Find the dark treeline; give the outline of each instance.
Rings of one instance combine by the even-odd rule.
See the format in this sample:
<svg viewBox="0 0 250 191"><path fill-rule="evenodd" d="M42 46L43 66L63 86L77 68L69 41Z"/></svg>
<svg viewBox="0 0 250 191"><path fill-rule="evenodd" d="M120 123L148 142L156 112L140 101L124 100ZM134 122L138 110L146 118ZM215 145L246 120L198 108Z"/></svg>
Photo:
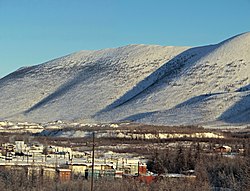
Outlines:
<svg viewBox="0 0 250 191"><path fill-rule="evenodd" d="M219 190L225 188L230 190L241 191L248 191L250 187L250 143L248 138L243 145L244 149L244 153L235 156L233 155L223 155L219 153L208 153L204 152L199 143L194 144L190 147L177 146L175 149L156 150L148 162L148 168L155 173L161 174L164 173L182 173L186 172L190 170L195 170L196 180L196 184L202 183L208 187L205 187L209 190Z"/></svg>

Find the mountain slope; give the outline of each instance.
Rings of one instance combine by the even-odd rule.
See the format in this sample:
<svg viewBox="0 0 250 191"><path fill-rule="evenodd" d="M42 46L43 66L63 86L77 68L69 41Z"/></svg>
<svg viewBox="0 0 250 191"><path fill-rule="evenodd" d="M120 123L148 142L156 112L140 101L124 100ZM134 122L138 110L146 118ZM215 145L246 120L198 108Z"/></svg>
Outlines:
<svg viewBox="0 0 250 191"><path fill-rule="evenodd" d="M7 76L0 81L0 115L2 119L12 119L34 121L49 121L57 119L71 120L80 118L90 120L92 115L117 99L156 69L174 56L187 49L186 47L167 47L139 45L132 45L115 49L109 49L97 51L83 51L39 65L28 68L21 69Z"/></svg>
<svg viewBox="0 0 250 191"><path fill-rule="evenodd" d="M31 121L76 120L91 122L104 122L124 120L131 120L140 122L162 124L208 124L217 121L222 121L228 123L249 123L250 87L250 32L233 37L216 45L193 48L185 47L168 47L148 45L131 45L119 48L94 51L82 51L39 65L20 69L0 80L0 119L8 119L24 121Z"/></svg>
<svg viewBox="0 0 250 191"><path fill-rule="evenodd" d="M159 81L152 87L125 106L116 109L110 112L110 116L117 114L121 116L126 116L124 120L135 120L141 122L150 122L164 124L192 124L212 122L218 120L234 123L249 123L248 113L250 104L249 95L250 49L250 33L246 33L227 40L214 46L204 47L200 47L201 57L198 53L189 63L185 61L184 66L178 74L173 79L167 76ZM241 116L239 120L235 120L237 115ZM104 118L108 116L106 112ZM244 102L244 104L239 103ZM242 118L243 113L245 113Z"/></svg>

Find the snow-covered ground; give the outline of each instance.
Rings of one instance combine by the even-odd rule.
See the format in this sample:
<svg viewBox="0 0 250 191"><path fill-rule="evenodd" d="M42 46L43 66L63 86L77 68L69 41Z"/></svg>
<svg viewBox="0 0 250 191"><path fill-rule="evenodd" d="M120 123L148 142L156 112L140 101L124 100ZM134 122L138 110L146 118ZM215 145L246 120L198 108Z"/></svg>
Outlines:
<svg viewBox="0 0 250 191"><path fill-rule="evenodd" d="M95 136L98 138L115 138L136 139L146 139L144 140L151 139L162 139L183 138L224 138L224 137L221 133L207 132L193 133L189 134L185 133L166 133L162 132L152 133L147 133L140 131L130 132L132 131L126 130L106 130L102 131L100 130L95 132ZM92 136L92 132L79 130L70 130L66 131L58 130L50 131L52 130L45 130L40 133L41 136L45 136L66 137L75 138L79 137L83 138L84 137L90 137Z"/></svg>
<svg viewBox="0 0 250 191"><path fill-rule="evenodd" d="M39 133L43 131L44 129L44 127L40 124L24 122L15 122L4 121L0 121L0 132L4 132L15 133L15 132L20 133L30 132L31 133Z"/></svg>
<svg viewBox="0 0 250 191"><path fill-rule="evenodd" d="M0 120L6 120L38 122L44 122L57 120L82 122L87 123L127 121L160 124L200 124L218 126L225 124L230 126L249 125L250 119L250 33L244 33L217 44L201 47L167 47L152 45L131 45L119 48L94 51L82 51L35 66L22 68L0 80Z"/></svg>

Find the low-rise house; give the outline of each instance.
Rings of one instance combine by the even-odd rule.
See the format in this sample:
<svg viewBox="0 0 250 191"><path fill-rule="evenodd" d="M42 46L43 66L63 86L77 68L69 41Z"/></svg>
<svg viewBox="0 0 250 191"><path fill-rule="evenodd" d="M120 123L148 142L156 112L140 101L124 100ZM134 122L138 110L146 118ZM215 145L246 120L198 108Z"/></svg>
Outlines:
<svg viewBox="0 0 250 191"><path fill-rule="evenodd" d="M83 158L88 154L84 152L74 151L69 150L68 152L70 152L74 158Z"/></svg>
<svg viewBox="0 0 250 191"><path fill-rule="evenodd" d="M113 166L113 164L112 163L108 164L110 163L95 163L94 168L96 170L104 171L105 170L114 169ZM90 169L92 166L93 165L90 165Z"/></svg>
<svg viewBox="0 0 250 191"><path fill-rule="evenodd" d="M73 174L78 175L80 175L85 176L85 172L87 168L88 169L90 165L91 164L81 163L73 163L69 165L69 169L71 169Z"/></svg>
<svg viewBox="0 0 250 191"><path fill-rule="evenodd" d="M120 170L116 170L115 173L115 178L120 178L118 179L122 178L123 174L123 171Z"/></svg>
<svg viewBox="0 0 250 191"><path fill-rule="evenodd" d="M65 155L68 154L68 155L71 160L72 156L72 149L68 147L53 146L49 146L46 148L48 153L50 154L59 153L64 153Z"/></svg>
<svg viewBox="0 0 250 191"><path fill-rule="evenodd" d="M2 148L3 151L12 152L14 152L15 148L15 145L10 143L3 143L1 148Z"/></svg>
<svg viewBox="0 0 250 191"><path fill-rule="evenodd" d="M71 170L69 169L57 169L58 176L59 180L63 182L68 181L71 179Z"/></svg>
<svg viewBox="0 0 250 191"><path fill-rule="evenodd" d="M43 178L51 179L52 180L56 178L56 172L55 168L46 168L46 167L42 169Z"/></svg>
<svg viewBox="0 0 250 191"><path fill-rule="evenodd" d="M92 172L92 163L86 163L74 162L69 164L69 169L71 169L72 173L72 174L77 175L85 176L86 179L90 177ZM115 175L115 169L113 168L113 164L99 163L95 163L94 166L94 175L96 178L100 177L107 176L111 177L111 175L114 179Z"/></svg>
<svg viewBox="0 0 250 191"><path fill-rule="evenodd" d="M43 150L44 148L42 144L32 144L34 145L30 146L29 151L31 153L43 153Z"/></svg>
<svg viewBox="0 0 250 191"><path fill-rule="evenodd" d="M222 146L221 146L214 148L214 151L220 153L230 153L232 150L232 148L228 146L224 146L226 145Z"/></svg>
<svg viewBox="0 0 250 191"><path fill-rule="evenodd" d="M118 170L122 170L124 174L138 175L138 173L141 174L146 174L147 172L147 166L146 164L139 161L139 159L126 159L121 162L116 163L116 169Z"/></svg>
<svg viewBox="0 0 250 191"><path fill-rule="evenodd" d="M139 175L146 175L147 173L147 165L142 163L143 164L139 164L139 168L138 171Z"/></svg>
<svg viewBox="0 0 250 191"><path fill-rule="evenodd" d="M5 160L12 160L12 156L16 155L15 154L14 149L15 151L15 145L8 143L3 143L1 147L1 150L0 151L3 156L5 156Z"/></svg>

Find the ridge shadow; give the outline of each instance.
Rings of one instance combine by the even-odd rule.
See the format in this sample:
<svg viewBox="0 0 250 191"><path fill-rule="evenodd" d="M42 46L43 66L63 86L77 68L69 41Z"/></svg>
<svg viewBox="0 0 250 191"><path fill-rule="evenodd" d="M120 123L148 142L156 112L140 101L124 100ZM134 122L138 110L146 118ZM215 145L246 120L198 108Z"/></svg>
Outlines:
<svg viewBox="0 0 250 191"><path fill-rule="evenodd" d="M162 110L150 112L139 113L134 115L132 115L121 120L122 121L126 120L133 121L137 119L138 120L145 118L155 113L161 112L165 112L170 111L175 109L179 109L188 105L192 105L197 103L202 102L208 98L217 95L224 94L224 92L219 92L221 93L214 93L204 94L196 96L193 97L175 106L171 108L166 110Z"/></svg>
<svg viewBox="0 0 250 191"><path fill-rule="evenodd" d="M243 96L240 100L231 106L231 107L221 114L221 116L217 119L228 123L250 123L250 92L248 92L247 95ZM250 84L237 89L236 92L246 92L250 90Z"/></svg>
<svg viewBox="0 0 250 191"><path fill-rule="evenodd" d="M102 113L110 111L114 109L127 103L139 95L146 91L151 87L158 83L161 80L167 76L169 76L169 80L173 80L174 78L178 77L178 75L187 64L189 65L193 65L195 63L203 57L209 54L217 48L220 47L217 45L209 45L207 46L197 47L186 50L176 56L169 61L164 64L159 68L144 79L138 83L127 92L108 106L94 114L92 117L95 117L102 114ZM199 50L203 50L205 52L199 52Z"/></svg>
<svg viewBox="0 0 250 191"><path fill-rule="evenodd" d="M59 87L58 89L49 95L44 98L40 101L25 111L24 110L24 114L27 114L47 104L55 99L56 99L62 96L79 85L82 81L85 81L93 77L97 69L99 70L98 66L103 60L99 59L101 60L98 60L89 65L83 66L83 69L78 72L74 77L65 83L60 86ZM105 67L101 68L102 72L105 72Z"/></svg>

